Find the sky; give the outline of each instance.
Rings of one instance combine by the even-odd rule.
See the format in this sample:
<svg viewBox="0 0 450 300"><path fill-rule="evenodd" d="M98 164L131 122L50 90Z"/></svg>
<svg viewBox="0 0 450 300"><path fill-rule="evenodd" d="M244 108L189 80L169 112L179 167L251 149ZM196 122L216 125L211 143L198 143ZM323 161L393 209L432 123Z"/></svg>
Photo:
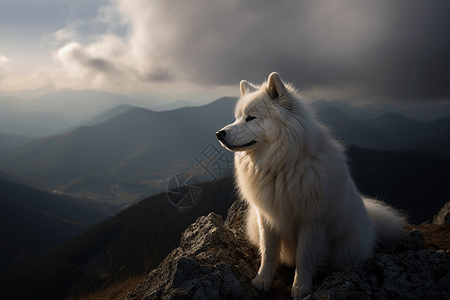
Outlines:
<svg viewBox="0 0 450 300"><path fill-rule="evenodd" d="M166 1L140 0L0 0L0 91L32 90L51 86L56 89L94 89L113 92L150 91L166 94L179 94L200 91L237 97L239 81L243 79L256 83L262 83L272 71L277 71L284 81L293 83L304 95L313 99L337 99L355 101L450 101L450 1L380 0L319 0L309 1L287 0Z"/></svg>

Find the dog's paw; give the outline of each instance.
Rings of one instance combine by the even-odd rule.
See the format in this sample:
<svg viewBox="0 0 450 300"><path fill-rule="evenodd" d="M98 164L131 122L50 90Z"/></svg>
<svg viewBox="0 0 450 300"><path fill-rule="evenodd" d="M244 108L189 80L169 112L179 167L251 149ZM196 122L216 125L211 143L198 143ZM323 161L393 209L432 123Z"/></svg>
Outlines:
<svg viewBox="0 0 450 300"><path fill-rule="evenodd" d="M273 280L272 276L267 277L269 278L264 278L262 275L258 274L257 274L255 278L252 281L252 285L258 290L267 292L269 291Z"/></svg>
<svg viewBox="0 0 450 300"><path fill-rule="evenodd" d="M294 300L300 299L298 300L300 300L307 296L311 291L311 289L305 286L300 286L295 284L292 286L291 295Z"/></svg>

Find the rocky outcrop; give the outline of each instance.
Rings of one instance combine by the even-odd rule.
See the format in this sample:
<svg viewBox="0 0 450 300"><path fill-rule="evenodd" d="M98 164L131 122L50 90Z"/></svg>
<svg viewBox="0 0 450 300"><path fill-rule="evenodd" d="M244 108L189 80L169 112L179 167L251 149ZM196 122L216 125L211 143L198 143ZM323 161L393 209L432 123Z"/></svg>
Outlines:
<svg viewBox="0 0 450 300"><path fill-rule="evenodd" d="M229 209L229 218L224 222L220 216L214 213L198 218L195 223L188 227L181 236L180 247L176 249L139 285L135 291L128 294L125 300L178 299L257 299L258 294L251 285L251 277L258 271L257 252L249 245L239 225L242 221L242 216L246 209L245 203L237 202Z"/></svg>
<svg viewBox="0 0 450 300"><path fill-rule="evenodd" d="M450 201L449 201L441 208L437 215L434 216L433 220L433 224L438 225L443 225L447 227L450 227Z"/></svg>
<svg viewBox="0 0 450 300"><path fill-rule="evenodd" d="M251 280L257 272L259 265L259 260L256 249L250 246L242 229L243 217L247 209L245 203L237 200L229 210L227 219L223 221L221 217L214 213L198 218L182 235L179 248L175 249L133 292L128 293L125 300L176 299L282 299L289 298L294 271L282 266L277 272L271 292L265 293L256 291L251 284ZM315 278L314 292L306 298L309 299L450 299L450 251L424 249L424 239L420 231L414 230L400 239L380 246L376 255L369 259L348 265L343 271L320 275Z"/></svg>
<svg viewBox="0 0 450 300"><path fill-rule="evenodd" d="M341 272L336 272L325 278L315 293L315 299L413 299L450 299L450 254L442 250L438 251L421 249L423 250L402 252L393 254L380 253L367 260L351 264Z"/></svg>

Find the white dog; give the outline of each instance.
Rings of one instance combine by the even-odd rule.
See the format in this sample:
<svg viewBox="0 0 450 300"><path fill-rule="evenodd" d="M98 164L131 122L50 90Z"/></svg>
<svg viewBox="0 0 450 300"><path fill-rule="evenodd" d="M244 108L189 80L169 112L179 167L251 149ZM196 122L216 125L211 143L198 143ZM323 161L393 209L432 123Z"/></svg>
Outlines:
<svg viewBox="0 0 450 300"><path fill-rule="evenodd" d="M256 288L266 291L270 290L277 262L297 267L292 288L292 297L299 298L308 294L312 287L312 277L321 266L338 270L351 262L365 259L372 256L376 242L393 238L401 233L406 220L402 214L378 201L361 197L350 175L343 146L331 138L327 129L317 122L306 101L300 97L292 86L283 82L277 73L272 73L265 84L256 87L244 80L240 82L241 96L235 107L235 122L219 130L216 134L222 145L231 151L235 151L235 177L240 194L250 205L246 229L250 241L260 248L261 266L252 283Z"/></svg>

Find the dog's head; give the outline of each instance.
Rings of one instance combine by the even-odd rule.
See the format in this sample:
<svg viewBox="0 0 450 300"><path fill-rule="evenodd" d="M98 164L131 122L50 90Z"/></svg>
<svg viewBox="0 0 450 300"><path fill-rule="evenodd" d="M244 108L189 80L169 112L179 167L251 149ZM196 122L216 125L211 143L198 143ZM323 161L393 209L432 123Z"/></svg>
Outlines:
<svg viewBox="0 0 450 300"><path fill-rule="evenodd" d="M280 129L279 123L276 119L282 119L283 115L291 109L291 103L288 98L288 91L278 74L274 72L270 74L267 83L257 87L244 80L240 81L240 86L241 96L236 105L235 112L236 121L216 132L216 136L222 145L231 151L247 151L261 148L267 143L271 143L276 139Z"/></svg>

